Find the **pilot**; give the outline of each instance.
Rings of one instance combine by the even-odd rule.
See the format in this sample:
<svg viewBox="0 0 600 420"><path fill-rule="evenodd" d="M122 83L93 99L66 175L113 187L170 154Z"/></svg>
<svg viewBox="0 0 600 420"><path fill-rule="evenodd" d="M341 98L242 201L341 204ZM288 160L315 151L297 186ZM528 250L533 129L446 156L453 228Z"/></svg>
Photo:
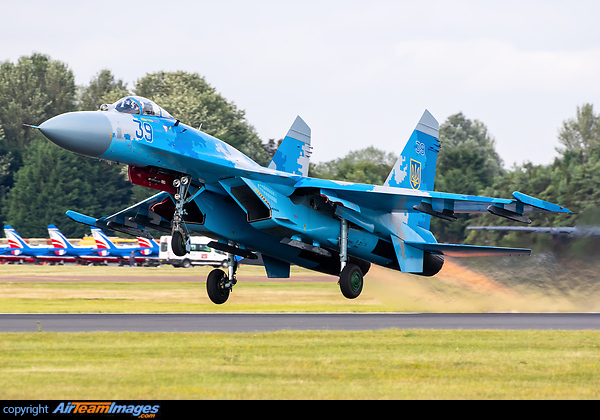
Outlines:
<svg viewBox="0 0 600 420"><path fill-rule="evenodd" d="M155 115L154 109L151 103L147 102L144 102L143 105L143 114L146 115Z"/></svg>

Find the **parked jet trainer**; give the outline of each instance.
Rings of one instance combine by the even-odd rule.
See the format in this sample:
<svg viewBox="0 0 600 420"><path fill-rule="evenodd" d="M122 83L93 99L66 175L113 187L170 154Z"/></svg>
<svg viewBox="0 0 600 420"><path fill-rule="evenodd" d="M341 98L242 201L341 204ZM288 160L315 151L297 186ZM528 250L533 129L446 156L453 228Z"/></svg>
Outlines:
<svg viewBox="0 0 600 420"><path fill-rule="evenodd" d="M268 278L288 278L292 264L339 277L340 292L347 298L357 298L363 289L363 278L372 263L404 272L432 276L442 268L445 256L530 255L529 249L506 248L438 243L429 229L431 216L453 221L458 213L490 213L520 222L530 223L527 213L572 213L565 208L516 192L508 199L473 196L433 191L437 156L439 149L439 124L429 112L425 111L383 186L378 186L308 178L311 130L301 118L297 117L268 166L263 167L223 141L182 123L153 102L142 97L130 96L92 112L72 112L57 116L36 127L52 142L74 153L128 165L130 182L162 191L148 199L108 217L95 218L70 211L66 214L74 220L88 225L116 230L136 236L148 235L144 228L153 228L173 235L172 248L177 255L185 254L189 249L191 232L211 237L214 241L207 245L228 253L228 273L216 268L207 276L207 292L213 303L224 304L236 282L237 257L254 258L261 253Z"/></svg>

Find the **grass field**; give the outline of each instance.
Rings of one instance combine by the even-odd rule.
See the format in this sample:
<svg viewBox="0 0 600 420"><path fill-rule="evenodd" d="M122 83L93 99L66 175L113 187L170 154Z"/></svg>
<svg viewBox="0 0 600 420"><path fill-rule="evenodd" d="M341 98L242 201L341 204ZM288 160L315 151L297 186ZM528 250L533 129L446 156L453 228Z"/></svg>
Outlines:
<svg viewBox="0 0 600 420"><path fill-rule="evenodd" d="M471 331L388 330L357 332L288 332L246 334L178 333L68 333L0 334L0 370L2 374L0 393L4 399L277 399L598 399L600 395L600 332L520 331Z"/></svg>
<svg viewBox="0 0 600 420"><path fill-rule="evenodd" d="M0 333L0 394L3 399L435 399L600 399L600 331L475 331L387 330L355 332L327 331L216 334L208 333ZM204 280L209 269L49 266L0 266L0 312L328 312L470 312L515 311L523 312L600 311L600 296L593 270L586 271L587 278L562 279L554 288L551 280L520 283L506 269L494 275L469 270L448 259L441 273L433 279L413 276L374 267L367 277L363 294L353 301L343 298L334 278L294 268L291 280L269 281L260 267L242 267L238 274L240 280L226 305L213 305L206 296Z"/></svg>

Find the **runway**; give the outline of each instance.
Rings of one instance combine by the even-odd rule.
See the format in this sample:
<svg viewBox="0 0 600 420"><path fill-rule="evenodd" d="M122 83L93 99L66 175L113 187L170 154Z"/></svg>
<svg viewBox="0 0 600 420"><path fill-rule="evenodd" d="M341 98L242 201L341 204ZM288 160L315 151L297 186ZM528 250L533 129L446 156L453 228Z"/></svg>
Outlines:
<svg viewBox="0 0 600 420"><path fill-rule="evenodd" d="M124 331L141 332L264 332L284 330L347 330L415 329L518 330L530 329L541 330L600 330L600 313L594 313L444 313L291 313L279 314L251 313L175 313L167 314L0 314L0 332L82 332L105 331L120 332Z"/></svg>

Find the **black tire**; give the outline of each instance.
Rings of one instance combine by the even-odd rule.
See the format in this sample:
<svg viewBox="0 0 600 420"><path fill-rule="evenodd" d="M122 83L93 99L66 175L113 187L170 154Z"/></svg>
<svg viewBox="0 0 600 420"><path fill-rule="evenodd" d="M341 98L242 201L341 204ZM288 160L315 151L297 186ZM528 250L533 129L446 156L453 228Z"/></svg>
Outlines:
<svg viewBox="0 0 600 420"><path fill-rule="evenodd" d="M222 304L226 302L228 298L230 293L230 289L224 287L224 283L226 282L227 278L226 273L220 269L215 269L210 272L207 278L206 285L208 295L211 301L216 304Z"/></svg>
<svg viewBox="0 0 600 420"><path fill-rule="evenodd" d="M179 231L175 231L173 234L171 244L172 250L174 254L178 256L182 256L186 255L186 251L185 242L183 235Z"/></svg>
<svg viewBox="0 0 600 420"><path fill-rule="evenodd" d="M181 266L184 268L190 268L192 265L191 261L187 258L182 261Z"/></svg>
<svg viewBox="0 0 600 420"><path fill-rule="evenodd" d="M347 264L345 268L341 271L339 283L341 292L345 297L349 299L353 299L358 297L362 291L364 282L362 272L358 266L354 264Z"/></svg>

